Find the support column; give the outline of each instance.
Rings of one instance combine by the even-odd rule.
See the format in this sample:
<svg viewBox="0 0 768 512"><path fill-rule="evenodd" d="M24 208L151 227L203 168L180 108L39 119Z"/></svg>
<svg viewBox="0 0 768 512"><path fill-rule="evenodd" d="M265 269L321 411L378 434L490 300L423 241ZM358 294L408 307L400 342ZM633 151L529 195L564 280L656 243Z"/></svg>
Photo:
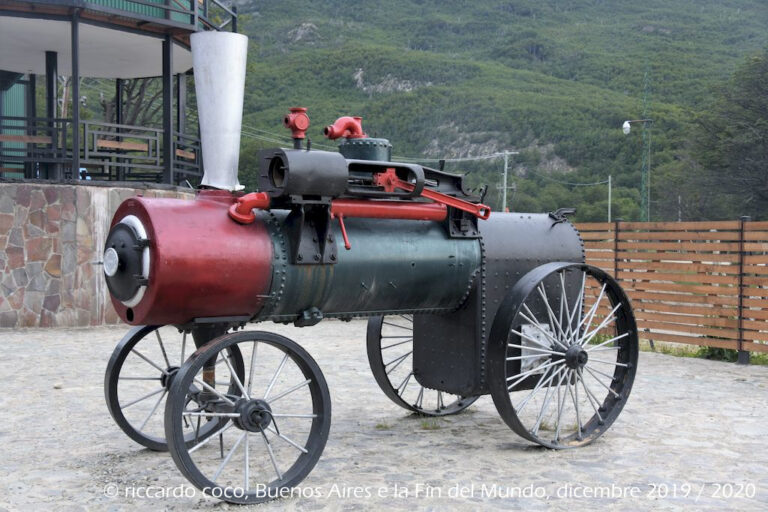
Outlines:
<svg viewBox="0 0 768 512"><path fill-rule="evenodd" d="M37 135L36 131L37 127L33 119L36 118L36 78L35 74L31 73L28 76L28 80L26 90L26 99L25 103L26 117L29 119L28 124L27 135ZM31 161L25 163L24 170L25 178L35 178L35 162L30 160ZM33 153L28 151L28 157L32 157Z"/></svg>
<svg viewBox="0 0 768 512"><path fill-rule="evenodd" d="M186 114L186 93L187 89L186 84L186 74L181 73L176 75L176 84L177 88L176 93L177 106L176 117L176 131L180 134L185 134Z"/></svg>
<svg viewBox="0 0 768 512"><path fill-rule="evenodd" d="M51 138L50 148L52 153L54 148L58 147L59 136L56 130L56 125L53 120L56 116L58 96L57 52L51 51L45 51L46 67L46 109L45 116L48 120L48 132L45 134ZM57 164L45 163L45 172L41 172L40 178L46 178L50 179L55 178L58 174Z"/></svg>
<svg viewBox="0 0 768 512"><path fill-rule="evenodd" d="M79 175L80 161L80 136L79 87L79 19L80 11L75 9L71 25L71 43L72 65L71 75L72 105L72 179L77 179Z"/></svg>
<svg viewBox="0 0 768 512"><path fill-rule="evenodd" d="M115 120L116 124L120 125L124 124L123 100L124 88L124 80L118 78L115 82ZM125 171L124 167L117 165L117 181L125 181ZM116 130L119 135L122 130L119 126ZM122 142L122 137L118 136L117 140Z"/></svg>
<svg viewBox="0 0 768 512"><path fill-rule="evenodd" d="M172 111L173 103L173 92L172 55L173 41L170 35L165 35L162 47L162 62L163 74L162 78L163 96L163 172L162 181L169 184L173 184L173 121Z"/></svg>
<svg viewBox="0 0 768 512"><path fill-rule="evenodd" d="M739 332L738 347L737 364L746 365L750 364L750 352L743 349L744 337L744 297L745 293L744 276L745 244L745 224L751 220L751 216L741 216L739 224L739 263L738 286L739 291L738 302L738 334Z"/></svg>

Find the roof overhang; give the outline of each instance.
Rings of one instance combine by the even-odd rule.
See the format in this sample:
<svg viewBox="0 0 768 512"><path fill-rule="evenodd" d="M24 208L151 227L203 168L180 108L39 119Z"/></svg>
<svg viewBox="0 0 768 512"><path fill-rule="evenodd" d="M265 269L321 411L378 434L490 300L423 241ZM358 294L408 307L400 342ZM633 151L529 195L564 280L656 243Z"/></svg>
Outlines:
<svg viewBox="0 0 768 512"><path fill-rule="evenodd" d="M162 37L141 34L118 28L106 28L81 20L79 24L79 63L80 75L84 77L117 78L134 78L158 76L162 75ZM4 16L0 14L0 69L22 73L45 74L45 51L54 51L58 53L58 73L65 76L70 74L72 58L71 45L71 21L65 20ZM173 73L183 73L192 68L191 51L174 42L172 51Z"/></svg>

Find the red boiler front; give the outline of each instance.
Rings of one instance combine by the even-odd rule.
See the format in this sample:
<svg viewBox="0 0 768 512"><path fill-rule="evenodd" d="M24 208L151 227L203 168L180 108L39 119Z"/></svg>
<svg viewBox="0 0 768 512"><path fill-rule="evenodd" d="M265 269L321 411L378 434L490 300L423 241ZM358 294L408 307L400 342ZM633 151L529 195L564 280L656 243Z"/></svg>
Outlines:
<svg viewBox="0 0 768 512"><path fill-rule="evenodd" d="M162 325L186 323L196 318L231 316L252 316L260 310L269 291L273 250L270 238L263 223L239 224L229 219L228 210L237 198L229 192L205 190L193 200L136 197L126 200L115 213L105 247L104 268L112 302L119 316L129 324Z"/></svg>

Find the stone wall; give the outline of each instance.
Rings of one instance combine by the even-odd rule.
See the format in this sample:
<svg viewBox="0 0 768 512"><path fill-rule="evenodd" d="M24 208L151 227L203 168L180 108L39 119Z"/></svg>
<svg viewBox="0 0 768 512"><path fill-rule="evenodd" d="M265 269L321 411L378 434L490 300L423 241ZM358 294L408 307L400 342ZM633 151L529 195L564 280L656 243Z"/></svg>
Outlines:
<svg viewBox="0 0 768 512"><path fill-rule="evenodd" d="M118 323L119 319L111 305L99 263L112 214L124 199L139 194L149 197L170 197L193 198L191 191L171 187L157 188L134 188L115 186L11 182L1 182L0 187L0 328L69 326L88 326Z"/></svg>

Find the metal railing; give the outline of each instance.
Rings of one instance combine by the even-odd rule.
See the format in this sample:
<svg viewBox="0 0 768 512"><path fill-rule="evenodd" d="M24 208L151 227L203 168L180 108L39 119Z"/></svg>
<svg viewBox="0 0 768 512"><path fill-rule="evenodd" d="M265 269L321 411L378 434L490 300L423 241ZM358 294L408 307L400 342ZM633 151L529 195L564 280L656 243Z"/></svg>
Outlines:
<svg viewBox="0 0 768 512"><path fill-rule="evenodd" d="M28 178L42 178L55 177L62 168L72 165L72 157L70 143L72 119L5 116L0 116L0 169L4 170L14 168Z"/></svg>
<svg viewBox="0 0 768 512"><path fill-rule="evenodd" d="M162 129L89 120L82 120L80 124L80 166L92 180L162 182L164 177L163 145L164 134ZM23 172L26 178L50 179L75 178L72 171L72 119L31 118L2 116L0 120L0 176L14 177ZM196 183L202 175L202 165L200 141L197 137L174 132L172 138L171 184L182 184L187 181Z"/></svg>
<svg viewBox="0 0 768 512"><path fill-rule="evenodd" d="M140 20L146 22L184 28L194 31L202 29L217 30L223 30L229 26L236 27L237 14L235 5L228 6L219 0L68 0L25 0L29 3L67 7L76 7L111 15L117 15Z"/></svg>

